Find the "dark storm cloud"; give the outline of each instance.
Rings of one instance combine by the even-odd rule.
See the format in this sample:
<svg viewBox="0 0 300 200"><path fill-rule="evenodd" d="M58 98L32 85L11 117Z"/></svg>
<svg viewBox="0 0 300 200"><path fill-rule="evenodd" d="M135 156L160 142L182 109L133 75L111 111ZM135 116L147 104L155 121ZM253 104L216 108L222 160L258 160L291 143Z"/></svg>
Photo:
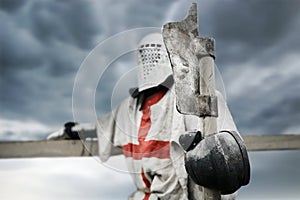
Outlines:
<svg viewBox="0 0 300 200"><path fill-rule="evenodd" d="M165 1L155 1L147 3L139 1L131 1L125 4L119 2L114 4L109 2L79 1L36 1L32 0L19 3L15 1L2 1L0 14L1 30L1 66L0 70L1 92L6 93L0 97L5 109L1 114L12 117L30 116L43 119L49 123L52 119L56 123L61 119L71 118L71 100L72 86L77 69L90 49L99 41L117 32L131 28L146 26L161 26L173 11L174 18L184 17L185 13L182 8L187 8L189 3L181 2L174 3ZM213 1L208 3L203 1L198 4L199 11L200 31L205 35L211 35L215 37L217 42L217 63L224 76L225 84L229 83L228 91L232 90L231 84L232 74L236 76L242 76L247 69L238 69L240 65L251 61L251 65L247 65L246 68L272 67L272 63L276 64L285 56L291 52L300 51L298 35L300 17L298 13L299 3L295 1L271 1L254 1L243 3L236 1L225 2ZM247 130L252 126L249 121L256 122L255 126L260 127L260 120L254 120L276 108L280 102L298 98L296 93L284 95L276 95L277 87L270 91L268 96L272 96L276 101L272 101L268 98L262 98L257 109L253 106L253 102L257 102L256 96L265 95L263 87L259 88L251 87L252 96L246 96L246 92L242 90L237 91L235 96L230 96L229 103L237 120L238 125ZM108 112L111 95L104 95L111 93L112 87L107 80L100 85L104 88L101 94L103 100L96 103ZM298 77L279 76L275 78L285 84L292 78L296 81ZM266 77L260 82L268 82L272 75ZM108 80L116 79L111 71ZM257 82L256 78L252 77L251 82ZM34 108L39 108L41 112L37 112ZM243 86L244 83L233 83ZM272 84L277 81L272 81L268 84ZM229 69L235 69L228 73ZM290 124L296 123L291 120ZM288 86L283 84L283 88Z"/></svg>
<svg viewBox="0 0 300 200"><path fill-rule="evenodd" d="M2 129L8 122L13 129L6 128L7 132L1 135L0 138L13 139L34 139L39 139L46 134L43 130L55 130L68 120L72 120L72 90L75 76L80 64L91 49L99 42L116 33L133 28L148 26L160 26L169 19L181 20L190 4L185 1L133 1L94 1L74 0L70 1L54 0L0 0L0 93L0 103L1 107L0 120ZM200 34L215 37L217 46L217 64L223 76L228 94L228 102L237 125L242 134L276 134L286 133L293 126L299 134L299 115L300 87L299 61L300 41L299 37L300 21L298 0L254 0L243 2L233 1L198 1ZM250 187L246 188L244 197L251 199L259 199L274 198L274 191L292 195L298 190L299 178L297 171L299 164L299 153L295 151L291 154L272 152L256 156L259 152L251 154L253 174ZM102 81L100 86L104 88L99 95L96 107L101 114L110 110L112 81L119 79L114 72L107 71L107 75ZM3 180L15 178L14 184L3 184L13 191L17 188L22 188L19 176L13 176L9 174L9 178ZM108 199L115 191L110 192L122 179L116 174L114 183L105 189ZM53 179L43 188L45 198L49 196L49 191L53 190ZM68 190L74 195L73 183L64 182L68 187L60 187L62 191ZM99 184L95 182L93 188L86 191L95 194L102 193L103 189L99 190L94 186ZM127 182L117 187L123 189L130 186ZM86 167L82 170L78 169L74 177L85 171ZM289 59L288 55L297 54L297 58ZM38 183L45 180L33 179L32 183ZM87 195L73 198L87 199ZM44 125L51 125L50 129ZM90 179L86 185L91 184ZM31 124L26 120L32 120ZM35 170L32 174L37 175ZM112 174L109 178L114 179Z"/></svg>
<svg viewBox="0 0 300 200"><path fill-rule="evenodd" d="M291 98L283 99L279 102L271 107L265 109L260 112L258 112L256 116L252 119L251 118L252 124L256 124L260 123L265 128L264 133L275 134L283 133L287 130L293 126L298 126L299 121L300 117L300 112L296 112L300 110L300 99L299 97L295 98ZM291 132L290 132L290 134L296 134Z"/></svg>
<svg viewBox="0 0 300 200"><path fill-rule="evenodd" d="M1 91L1 117L13 119L33 119L41 121L46 124L61 124L61 121L71 120L71 97L73 80L76 72L88 50L95 45L94 37L99 34L100 28L96 26L91 6L84 1L72 1L72 4L67 1L38 1L30 0L19 4L15 1L1 1L0 13L1 33L0 39L1 47L0 87Z"/></svg>
<svg viewBox="0 0 300 200"><path fill-rule="evenodd" d="M300 7L299 1L295 0L283 1L279 0L271 1L255 1L242 2L233 0L224 2L216 1L212 1L201 7L201 3L198 4L199 10L200 31L207 36L213 36L216 40L217 57L216 62L225 82L225 87L228 93L228 102L240 131L244 134L277 134L289 132L291 129L296 131L300 120L299 111L299 106L297 102L300 98L299 92L299 86L300 74L298 73L300 65L296 55L300 53L300 42L299 38L300 28L300 14L298 11Z"/></svg>
<svg viewBox="0 0 300 200"><path fill-rule="evenodd" d="M1 53L0 82L1 95L0 100L2 109L0 117L12 120L23 119L35 120L48 125L60 126L66 121L72 120L72 91L75 75L84 58L97 43L113 34L132 28L147 26L160 26L167 13L161 11L167 9L171 2L150 2L146 5L139 1L132 1L126 4L120 3L112 4L108 1L88 1L78 0L74 1L38 0L31 0L27 1L1 1L0 12L1 33L0 42ZM112 87L110 83L112 79L116 82L118 77L113 76L115 72L111 72L107 82L102 84L101 100L97 102L100 113L106 112L111 109L111 95Z"/></svg>
<svg viewBox="0 0 300 200"><path fill-rule="evenodd" d="M26 0L0 0L0 8L4 11L10 12L18 10L18 8L22 7Z"/></svg>
<svg viewBox="0 0 300 200"><path fill-rule="evenodd" d="M98 19L105 36L104 39L113 35L114 34L134 28L149 27L161 27L165 23L164 19L165 19L171 6L174 2L170 0L164 1L157 0L151 1L130 0L125 3L121 1L116 1L112 4L111 1L103 1L95 2L95 10Z"/></svg>
<svg viewBox="0 0 300 200"><path fill-rule="evenodd" d="M190 6L183 2L176 3L156 1L147 3L138 1L131 1L125 4L118 3L85 1L36 1L32 0L19 3L15 1L2 1L0 14L1 30L1 74L1 91L7 95L1 95L1 103L5 108L2 113L11 118L25 116L40 117L48 122L54 120L56 124L59 120L56 116L62 119L71 118L70 106L72 87L76 71L90 48L94 46L99 39L129 28L148 26L161 26L173 11L174 18L184 17L185 13L182 9ZM259 67L265 62L276 63L283 57L293 51L299 51L298 29L300 20L297 12L299 5L296 0L287 2L281 1L254 1L243 3L236 1L225 2L213 1L209 3L201 1L198 5L199 11L200 31L205 35L211 35L215 37L217 42L217 64L224 75L225 83L231 83L232 73L239 75L239 70L226 74L230 68L234 69L251 59L252 65L246 66L251 69ZM249 116L243 113L251 113L251 119L255 116L254 111L260 116L264 113L268 113L283 100L282 96L274 95L276 88L269 93L278 101L270 103L266 97L257 110L252 108L256 98L245 96L245 91L239 91L236 97L230 97L229 102L237 119L238 125L246 129L250 128ZM113 87L104 81L100 84L104 88L101 94L103 100L96 103L107 112L111 106L104 106L109 104L111 96L106 94L110 94ZM263 90L251 88L254 96L263 95ZM294 98L295 94L284 96L285 99ZM279 76L277 80L284 80L290 78ZM44 112L36 112L34 108L38 108ZM273 67L270 63L264 67ZM109 77L118 78L113 76L111 72ZM258 120L256 126L261 126Z"/></svg>
<svg viewBox="0 0 300 200"><path fill-rule="evenodd" d="M95 26L95 19L88 4L84 1L72 1L72 4L67 1L36 1L32 0L20 5L17 13L8 11L0 13L1 26L3 27L1 31L1 70L10 69L16 69L20 68L27 69L38 67L45 63L52 67L56 68L55 70L63 69L65 67L73 67L74 61L70 58L72 52L65 48L68 45L80 49L89 49L95 45L93 40L95 35L99 33L99 27Z"/></svg>
<svg viewBox="0 0 300 200"><path fill-rule="evenodd" d="M93 36L99 32L99 27L95 26L95 19L91 10L90 4L86 3L86 1L72 1L72 4L68 1L36 1L31 7L29 11L30 27L34 35L41 41L47 43L53 42L53 39L57 39L59 41L76 45L80 48L90 48L94 45L91 40Z"/></svg>
<svg viewBox="0 0 300 200"><path fill-rule="evenodd" d="M300 97L297 93L300 89L300 84L294 84L299 82L299 77L295 77L288 80L283 84L277 87L274 87L273 90L265 94L267 96L272 99L272 96L277 98L277 101L272 104L265 106L262 110L257 112L256 116L250 119L253 123L251 124L261 124L264 128L266 133L268 130L270 134L274 134L283 133L287 130L293 126L299 126L300 114ZM276 97L277 95L280 97Z"/></svg>
<svg viewBox="0 0 300 200"><path fill-rule="evenodd" d="M146 26L144 27L150 26L154 26L161 27L165 21L163 21L168 13L167 13L171 6L172 1L165 1L156 0L154 1L148 2L146 7L145 2L141 1L136 1L133 5L128 7L128 13L132 13L132 15L129 15L127 20L130 24L130 21L133 26L139 27ZM134 19L136 20L131 20Z"/></svg>
<svg viewBox="0 0 300 200"><path fill-rule="evenodd" d="M269 1L263 1L256 0L245 3L238 1L232 1L229 3L224 3L216 8L215 12L217 13L213 18L214 33L218 37L228 41L229 43L237 41L242 44L246 42L251 45L255 46L260 45L264 46L269 45L275 42L283 36L292 24L295 17L298 13L299 3L298 1L289 1L275 0L271 2ZM267 38L263 37L267 35Z"/></svg>
<svg viewBox="0 0 300 200"><path fill-rule="evenodd" d="M7 14L0 12L0 18L1 28L0 36L1 34L0 40L1 44L0 49L1 47L1 74L8 70L18 70L22 68L25 69L30 69L38 67L42 62L43 57L42 54L42 45L33 37L28 29L23 29L19 27L15 24L15 20L13 19Z"/></svg>
<svg viewBox="0 0 300 200"><path fill-rule="evenodd" d="M286 80L286 82L280 85L273 87L269 90L265 91L263 90L259 90L255 87L247 90L247 94L238 96L230 100L231 110L235 117L236 122L239 127L242 134L277 134L286 133L295 134L295 132L286 132L290 130L288 129L299 128L300 112L300 97L297 93L300 89L300 84L294 84L298 82L299 78L296 77L291 79Z"/></svg>
<svg viewBox="0 0 300 200"><path fill-rule="evenodd" d="M210 32L217 40L217 48L222 49L218 56L220 58L220 62L228 63L228 61L224 58L229 57L232 59L230 63L235 62L244 62L255 57L259 57L260 61L264 61L272 59L274 54L268 55L265 53L271 48L276 48L280 51L276 53L285 53L291 49L283 49L279 47L282 45L281 41L288 41L289 46L294 44L295 42L299 45L297 38L292 38L291 37L291 33L300 33L300 29L296 20L299 20L299 10L300 6L299 1L295 0L281 1L283 0L265 1L253 0L255 1L242 2L238 1L220 2L220 1L212 3L215 6L211 6L211 12L205 13L209 24L207 27ZM295 37L299 34L294 34Z"/></svg>
<svg viewBox="0 0 300 200"><path fill-rule="evenodd" d="M15 72L10 75L8 75L1 79L1 106L4 106L0 114L11 119L31 119L40 120L46 122L46 124L52 124L56 122L61 118L70 117L67 110L71 108L70 104L72 100L69 100L63 96L65 91L59 87L63 85L71 87L72 85L67 81L55 80L45 77L45 73L37 71L31 72ZM68 96L70 96L71 90Z"/></svg>

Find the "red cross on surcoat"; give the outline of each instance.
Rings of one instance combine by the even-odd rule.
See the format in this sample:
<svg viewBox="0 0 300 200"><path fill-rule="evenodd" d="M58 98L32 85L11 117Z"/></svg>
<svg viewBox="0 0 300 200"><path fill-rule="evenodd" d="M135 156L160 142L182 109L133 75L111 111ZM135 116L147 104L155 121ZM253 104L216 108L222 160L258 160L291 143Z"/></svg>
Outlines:
<svg viewBox="0 0 300 200"><path fill-rule="evenodd" d="M144 101L142 108L142 112L143 114L141 120L140 127L138 133L138 144L129 143L123 146L122 149L125 157L130 157L136 160L140 160L143 158L149 158L153 157L163 159L170 158L170 145L169 141L149 140L146 141L145 139L147 136L151 126L151 113L150 106L155 104L164 96L168 89L163 89L148 97ZM147 188L150 188L151 184L145 175L142 169L141 175L144 182ZM151 195L146 193L144 199L148 199Z"/></svg>

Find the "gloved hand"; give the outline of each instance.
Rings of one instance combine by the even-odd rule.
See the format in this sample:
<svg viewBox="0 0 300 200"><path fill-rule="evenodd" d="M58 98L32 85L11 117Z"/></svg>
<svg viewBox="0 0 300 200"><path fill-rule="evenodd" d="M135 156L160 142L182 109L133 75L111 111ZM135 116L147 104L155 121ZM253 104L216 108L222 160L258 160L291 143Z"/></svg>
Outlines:
<svg viewBox="0 0 300 200"><path fill-rule="evenodd" d="M74 122L68 122L66 123L65 123L63 128L55 132L48 135L47 140L62 140L67 139L78 140L80 139L79 135L77 131L73 131L72 128L76 126L74 125L78 125L78 123Z"/></svg>
<svg viewBox="0 0 300 200"><path fill-rule="evenodd" d="M194 131L189 131L183 134L179 137L179 142L182 148L187 152L195 148L198 143L202 140L201 132L196 130Z"/></svg>

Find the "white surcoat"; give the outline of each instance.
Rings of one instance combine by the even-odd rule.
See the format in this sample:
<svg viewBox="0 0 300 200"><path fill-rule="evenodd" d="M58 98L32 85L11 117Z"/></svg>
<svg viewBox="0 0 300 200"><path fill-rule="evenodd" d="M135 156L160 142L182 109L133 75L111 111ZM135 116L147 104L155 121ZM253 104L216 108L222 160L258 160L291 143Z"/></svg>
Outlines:
<svg viewBox="0 0 300 200"><path fill-rule="evenodd" d="M140 141L138 136L142 118L144 115L141 109L141 101L137 98L129 97L125 100L110 113L100 118L97 128L97 132L99 144L99 153L101 161L105 162L110 157L112 149L118 147L123 149L128 169L132 177L138 190L130 196L129 199L189 199L189 191L188 187L191 187L195 193L199 193L199 199L201 199L201 187L189 183L188 176L184 164L184 152L178 142L179 136L187 131L196 130L200 130L201 125L198 117L194 116L181 115L176 109L175 95L172 88L155 104L150 107L150 113L151 125L144 139ZM218 99L218 107L219 115L217 119L218 130L233 130L237 131L233 120L225 101L220 93L216 92ZM222 199L234 199L234 195L228 196L223 196ZM141 145L147 145L143 149Z"/></svg>

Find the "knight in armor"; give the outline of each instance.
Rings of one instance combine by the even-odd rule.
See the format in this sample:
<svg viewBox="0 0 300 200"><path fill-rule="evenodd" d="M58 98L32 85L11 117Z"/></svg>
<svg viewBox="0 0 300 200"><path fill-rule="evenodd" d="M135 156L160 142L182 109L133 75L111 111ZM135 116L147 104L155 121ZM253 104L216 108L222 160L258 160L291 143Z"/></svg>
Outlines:
<svg viewBox="0 0 300 200"><path fill-rule="evenodd" d="M97 130L99 145L100 160L105 161L108 159L113 148L117 147L121 148L126 159L127 166L137 188L137 191L132 194L128 199L202 199L201 187L195 184L195 182L204 186L208 185L213 188L222 190L223 194L234 193L231 195L223 195L222 199L234 199L236 190L247 181L240 179L244 172L245 160L241 160L242 169L237 176L239 180L235 180L231 183L231 174L223 168L219 170L221 174L209 174L208 180L202 177L200 172L195 172L195 175L187 173L186 168L191 170L195 166L185 166L185 152L192 149L193 145L203 145L203 148L213 148L200 139L197 142L197 134L190 134L194 138L182 137L185 133L194 132L199 129L199 118L192 116L185 116L180 114L176 109L175 95L173 85L172 69L162 37L160 33L154 33L146 36L141 40L138 46L137 58L138 64L138 87L130 90L131 96L126 99L110 113L100 118ZM221 111L217 119L218 129L221 133L213 139L222 140L228 138L227 134L236 133L228 140L231 140L231 145L237 147L237 152L228 152L235 159L240 156L240 149L244 147L229 110L221 94L217 92L219 110ZM201 162L200 168L211 167L211 162L214 162L214 155L210 155L208 160ZM219 177L224 178L226 186L225 187ZM228 148L224 142L224 149ZM194 162L188 165L195 165ZM211 184L212 179L215 183Z"/></svg>
<svg viewBox="0 0 300 200"><path fill-rule="evenodd" d="M207 138L203 139L200 132L199 118L195 116L183 115L178 112L176 107L173 76L170 61L162 37L161 33L153 33L144 37L138 45L137 57L138 67L138 87L130 90L130 96L111 112L99 118L99 122L96 129L99 145L99 154L101 161L106 162L109 158L114 148L122 149L128 169L133 179L137 189L129 198L133 200L162 199L174 200L195 199L202 199L202 186L219 190L224 194L221 199L235 199L237 189L249 181L249 165L247 155L243 150L244 146L228 108L221 94L217 91L219 114L217 122L219 133ZM192 150L196 145L200 145L205 155L201 156L193 162L186 162L185 153ZM218 147L210 144L210 142L219 143ZM218 150L222 148L222 155ZM216 162L222 163L216 166Z"/></svg>

